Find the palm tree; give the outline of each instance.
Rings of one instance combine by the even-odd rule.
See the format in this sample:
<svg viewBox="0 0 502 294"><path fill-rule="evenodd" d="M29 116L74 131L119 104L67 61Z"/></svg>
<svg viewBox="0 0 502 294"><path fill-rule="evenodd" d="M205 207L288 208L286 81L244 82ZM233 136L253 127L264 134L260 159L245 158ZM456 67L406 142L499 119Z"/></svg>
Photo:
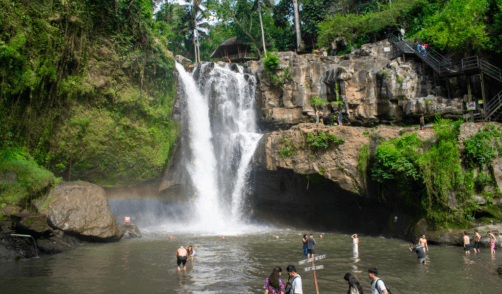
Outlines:
<svg viewBox="0 0 502 294"><path fill-rule="evenodd" d="M300 46L302 43L301 35L300 24L299 9L298 0L292 0L293 4L294 16L294 26L296 34L297 50L298 51L300 50Z"/></svg>
<svg viewBox="0 0 502 294"><path fill-rule="evenodd" d="M265 54L265 57L267 57L266 47L265 42L265 38L263 25L261 11L261 1L263 0L255 0L252 10L258 10L259 17L261 30L262 40L263 50ZM265 0L264 4L269 7L273 7L273 4L269 1L271 0Z"/></svg>
<svg viewBox="0 0 502 294"><path fill-rule="evenodd" d="M185 4L181 4L187 8L187 12L191 17L190 19L191 25L190 25L193 31L192 36L194 44L194 52L195 62L198 63L200 62L200 50L199 35L202 36L207 35L209 25L207 19L205 12L207 9L203 0L190 0Z"/></svg>

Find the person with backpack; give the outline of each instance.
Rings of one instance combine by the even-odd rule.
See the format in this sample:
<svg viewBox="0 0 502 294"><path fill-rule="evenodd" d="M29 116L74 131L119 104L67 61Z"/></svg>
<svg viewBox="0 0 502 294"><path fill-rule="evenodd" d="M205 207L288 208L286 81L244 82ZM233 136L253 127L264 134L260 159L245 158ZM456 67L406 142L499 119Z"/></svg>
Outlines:
<svg viewBox="0 0 502 294"><path fill-rule="evenodd" d="M288 265L287 270L289 277L286 287L286 294L303 294L302 285L302 281L301 277L296 271L296 267L293 265ZM291 281L289 279L293 278Z"/></svg>
<svg viewBox="0 0 502 294"><path fill-rule="evenodd" d="M424 44L422 47L423 55L421 56L426 57L427 53L426 50L428 46L428 44Z"/></svg>
<svg viewBox="0 0 502 294"><path fill-rule="evenodd" d="M374 294L391 294L390 290L381 279L378 278L378 269L374 267L375 268L372 268L368 269L368 276L371 280L371 293Z"/></svg>

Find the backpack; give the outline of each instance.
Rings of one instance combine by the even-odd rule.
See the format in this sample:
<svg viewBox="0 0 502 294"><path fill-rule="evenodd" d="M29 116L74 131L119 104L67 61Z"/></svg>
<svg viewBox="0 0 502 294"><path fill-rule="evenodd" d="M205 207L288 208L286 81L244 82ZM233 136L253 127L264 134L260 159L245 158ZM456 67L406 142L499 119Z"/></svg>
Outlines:
<svg viewBox="0 0 502 294"><path fill-rule="evenodd" d="M288 294L295 294L292 291L292 284L297 277L296 277L291 281L288 280L285 286L285 293Z"/></svg>
<svg viewBox="0 0 502 294"><path fill-rule="evenodd" d="M378 281L381 281L381 279L377 279L375 283L375 287L379 293L381 293L377 286L378 286ZM385 286L388 293L389 294L391 294L391 291L387 285L387 284L384 283Z"/></svg>
<svg viewBox="0 0 502 294"><path fill-rule="evenodd" d="M425 44L423 45L425 49L428 47L428 44Z"/></svg>

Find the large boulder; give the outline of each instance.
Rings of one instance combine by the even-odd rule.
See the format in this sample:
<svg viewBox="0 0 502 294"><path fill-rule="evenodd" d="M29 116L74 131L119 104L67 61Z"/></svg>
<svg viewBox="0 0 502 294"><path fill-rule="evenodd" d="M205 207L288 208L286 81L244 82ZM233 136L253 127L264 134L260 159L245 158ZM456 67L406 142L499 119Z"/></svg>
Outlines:
<svg viewBox="0 0 502 294"><path fill-rule="evenodd" d="M41 205L42 208L47 207L45 211L49 219L50 225L53 227L69 233L75 233L83 237L87 237L92 240L107 240L111 241L120 239L122 235L120 230L116 224L116 220L112 213L103 188L94 184L83 182L65 182L52 189L47 198L46 203Z"/></svg>

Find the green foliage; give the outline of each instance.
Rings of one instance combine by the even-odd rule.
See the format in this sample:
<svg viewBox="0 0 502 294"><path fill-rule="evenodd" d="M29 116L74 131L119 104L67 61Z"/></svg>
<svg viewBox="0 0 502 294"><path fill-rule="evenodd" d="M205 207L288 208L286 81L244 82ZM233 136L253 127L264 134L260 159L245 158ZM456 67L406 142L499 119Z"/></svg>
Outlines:
<svg viewBox="0 0 502 294"><path fill-rule="evenodd" d="M309 103L315 108L317 109L317 107L322 107L330 102L327 101L319 98L320 97L316 95L312 97Z"/></svg>
<svg viewBox="0 0 502 294"><path fill-rule="evenodd" d="M169 119L174 95L175 85L172 73L174 69L174 59L168 55L165 34L169 28L154 22L152 2L148 0L114 1L67 1L64 6L58 1L20 1L0 0L0 141L24 147L33 157L36 162L66 179L83 179L116 184L113 179L130 182L149 178L165 164L177 134L177 126ZM116 128L111 133L101 132L94 133L93 142L86 141L97 120L103 120L103 114L109 118L103 128L115 124ZM135 152L138 156L133 167L130 159ZM124 138L137 139L127 146ZM119 171L118 176L102 172ZM94 111L100 113L93 118ZM86 115L76 113L82 110Z"/></svg>
<svg viewBox="0 0 502 294"><path fill-rule="evenodd" d="M292 156L296 154L297 152L297 147L291 140L286 137L283 137L279 142L279 143L284 144L278 152L282 159L283 158L284 159Z"/></svg>
<svg viewBox="0 0 502 294"><path fill-rule="evenodd" d="M329 147L329 143L331 142L335 144L343 144L344 140L340 138L339 138L333 134L330 134L326 135L324 131L320 134L321 135L316 136L312 133L311 132L307 133L307 137L306 141L311 144L311 147L316 148L323 148L327 149Z"/></svg>
<svg viewBox="0 0 502 294"><path fill-rule="evenodd" d="M490 175L481 173L475 180L473 171L464 172L461 166L458 138L460 131L461 121L453 122L449 120L445 120L436 115L436 121L434 125L436 141L433 145L426 143L417 138L417 133L407 135L403 134L401 138L395 138L378 146L374 156L375 162L372 171L372 177L379 182L397 186L404 202L423 211L432 226L439 227L464 226L466 222L472 215L476 208L470 200L475 188L481 190L486 186L492 184ZM456 207L450 207L451 197L455 197L458 203Z"/></svg>
<svg viewBox="0 0 502 294"><path fill-rule="evenodd" d="M26 150L21 148L3 145L0 151L0 174L4 175L5 180L0 182L0 203L4 208L6 203L13 205L25 207L29 207L29 203L43 195L50 188L58 183L61 179L55 177L53 173L39 166Z"/></svg>
<svg viewBox="0 0 502 294"><path fill-rule="evenodd" d="M495 156L501 156L500 152L502 151L502 133L500 127L493 125L488 125L470 138L465 141L465 151L466 161L472 166L478 165L482 167L486 164L490 164Z"/></svg>
<svg viewBox="0 0 502 294"><path fill-rule="evenodd" d="M419 154L419 148L422 148L423 143L417 136L417 132L409 135L404 135L400 138L395 138L378 146L375 151L375 163L372 172L372 177L376 180L382 183L392 179L407 181L416 181L420 179L417 162Z"/></svg>
<svg viewBox="0 0 502 294"><path fill-rule="evenodd" d="M324 167L320 166L318 166L319 173L320 175L324 175L326 169Z"/></svg>
<svg viewBox="0 0 502 294"><path fill-rule="evenodd" d="M401 76L397 76L396 81L399 83L403 83L403 79L404 80Z"/></svg>
<svg viewBox="0 0 502 294"><path fill-rule="evenodd" d="M383 30L397 24L403 18L406 13L412 9L415 5L419 5L425 1L422 0L397 0L392 2L392 6L388 4L380 6L380 10L370 13L357 15L353 13L345 14L337 14L333 17L328 18L319 24L319 34L318 38L321 46L326 46L337 37L343 37L352 43L360 37Z"/></svg>
<svg viewBox="0 0 502 294"><path fill-rule="evenodd" d="M449 0L443 9L438 9L435 13L424 20L424 29L417 33L417 37L425 39L439 48L444 49L454 49L463 51L466 48L485 48L489 41L489 39L484 21L484 17L489 8L489 0Z"/></svg>

